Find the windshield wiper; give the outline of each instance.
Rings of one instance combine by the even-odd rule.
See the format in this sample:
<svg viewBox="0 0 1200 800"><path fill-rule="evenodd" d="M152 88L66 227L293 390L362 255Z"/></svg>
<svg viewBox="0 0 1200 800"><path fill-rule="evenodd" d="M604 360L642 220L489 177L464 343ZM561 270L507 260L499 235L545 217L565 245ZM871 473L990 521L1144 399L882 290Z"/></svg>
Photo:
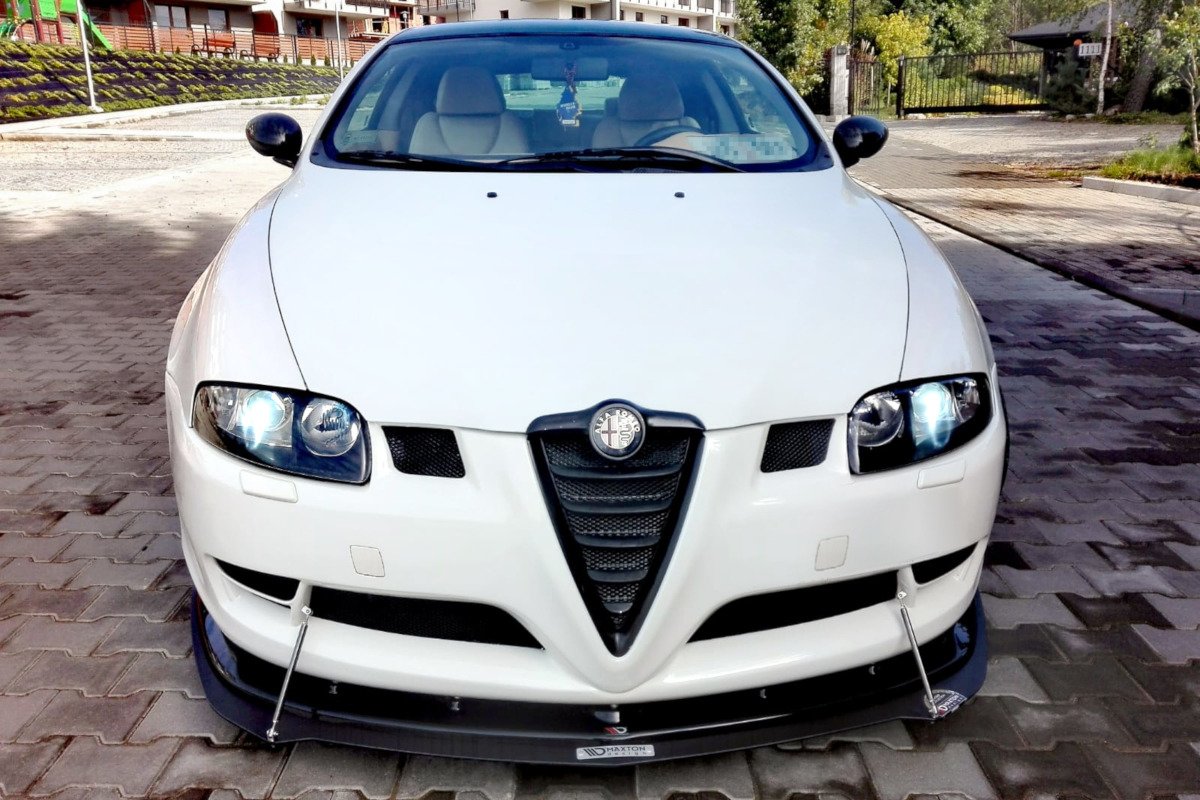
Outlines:
<svg viewBox="0 0 1200 800"><path fill-rule="evenodd" d="M385 151L354 150L337 152L336 159L343 162L393 168L435 171L482 171L488 168L487 164L476 162L454 160Z"/></svg>
<svg viewBox="0 0 1200 800"><path fill-rule="evenodd" d="M653 147L637 147L598 148L550 152L507 159L495 163L500 167L518 167L526 165L559 165L564 166L590 164L627 167L638 164L696 170L700 166L712 171L731 172L744 172L741 168L729 162L704 154L681 149Z"/></svg>

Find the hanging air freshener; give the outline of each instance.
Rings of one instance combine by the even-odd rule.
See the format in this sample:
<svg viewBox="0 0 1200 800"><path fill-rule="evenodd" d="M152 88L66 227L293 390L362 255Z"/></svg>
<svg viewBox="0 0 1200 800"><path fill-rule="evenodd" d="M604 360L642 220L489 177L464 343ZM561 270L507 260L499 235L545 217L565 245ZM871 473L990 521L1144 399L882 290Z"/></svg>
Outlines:
<svg viewBox="0 0 1200 800"><path fill-rule="evenodd" d="M579 127L582 110L578 101L576 85L576 67L574 63L568 63L564 69L564 76L566 84L556 109L557 116L562 126L567 127Z"/></svg>

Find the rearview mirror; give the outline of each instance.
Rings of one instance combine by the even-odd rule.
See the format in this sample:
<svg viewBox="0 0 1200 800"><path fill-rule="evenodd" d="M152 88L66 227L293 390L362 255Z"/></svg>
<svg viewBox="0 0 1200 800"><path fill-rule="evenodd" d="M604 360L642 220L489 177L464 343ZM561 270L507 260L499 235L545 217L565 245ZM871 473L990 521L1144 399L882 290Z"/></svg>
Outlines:
<svg viewBox="0 0 1200 800"><path fill-rule="evenodd" d="M302 132L299 124L293 117L277 112L270 112L255 116L246 125L246 136L253 149L261 154L272 158L277 162L289 167L294 167L297 162L302 143Z"/></svg>
<svg viewBox="0 0 1200 800"><path fill-rule="evenodd" d="M887 127L880 121L872 117L864 116L851 116L837 125L833 135L833 143L845 167L849 168L862 159L868 158L878 153L887 141L889 133Z"/></svg>

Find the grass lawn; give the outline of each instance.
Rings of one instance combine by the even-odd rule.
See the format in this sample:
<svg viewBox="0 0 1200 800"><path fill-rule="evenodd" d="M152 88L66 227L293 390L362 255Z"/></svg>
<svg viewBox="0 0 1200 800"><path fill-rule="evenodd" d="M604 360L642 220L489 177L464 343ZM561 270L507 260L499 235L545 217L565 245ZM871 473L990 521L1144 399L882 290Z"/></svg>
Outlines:
<svg viewBox="0 0 1200 800"><path fill-rule="evenodd" d="M1132 151L1117 161L1104 166L1100 173L1103 177L1119 179L1134 180L1162 183L1193 188L1200 188L1200 156L1187 148L1176 146L1164 149L1147 149Z"/></svg>

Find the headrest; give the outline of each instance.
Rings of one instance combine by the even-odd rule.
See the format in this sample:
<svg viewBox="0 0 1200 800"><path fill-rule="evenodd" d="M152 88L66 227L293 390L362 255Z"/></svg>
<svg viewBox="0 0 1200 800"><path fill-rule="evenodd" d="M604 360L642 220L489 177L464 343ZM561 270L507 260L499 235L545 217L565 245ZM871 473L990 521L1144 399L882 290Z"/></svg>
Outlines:
<svg viewBox="0 0 1200 800"><path fill-rule="evenodd" d="M613 117L617 116L619 112L618 97L610 97L605 100L604 112L606 116Z"/></svg>
<svg viewBox="0 0 1200 800"><path fill-rule="evenodd" d="M494 76L482 68L465 66L451 68L444 73L439 85L435 106L437 114L458 115L499 115L505 111L505 102L499 86Z"/></svg>
<svg viewBox="0 0 1200 800"><path fill-rule="evenodd" d="M622 121L657 121L678 119L684 116L684 107L681 95L676 85L670 78L657 74L641 74L627 79L623 85L619 95L619 115Z"/></svg>

